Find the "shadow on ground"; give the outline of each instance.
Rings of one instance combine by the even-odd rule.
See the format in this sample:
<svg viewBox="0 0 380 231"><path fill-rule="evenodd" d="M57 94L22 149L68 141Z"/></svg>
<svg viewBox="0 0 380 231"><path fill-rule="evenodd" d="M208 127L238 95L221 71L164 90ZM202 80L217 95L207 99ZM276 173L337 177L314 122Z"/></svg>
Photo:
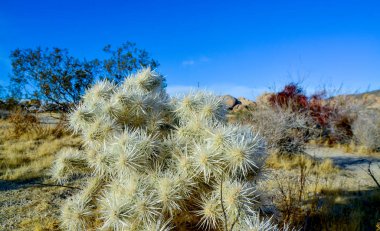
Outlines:
<svg viewBox="0 0 380 231"><path fill-rule="evenodd" d="M43 180L42 178L33 178L35 179L30 179L22 181L16 181L4 180L0 180L0 191L16 190L19 189L26 188L42 184Z"/></svg>
<svg viewBox="0 0 380 231"><path fill-rule="evenodd" d="M380 189L375 189L360 191L323 191L319 198L315 200L306 202L310 204L314 202L314 211L311 211L303 220L299 227L302 227L301 230L319 231L323 230L340 231L359 231L376 230L380 229Z"/></svg>
<svg viewBox="0 0 380 231"><path fill-rule="evenodd" d="M346 156L348 157L331 157L329 158L333 161L334 165L344 168L350 167L350 166L354 165L358 165L367 164L371 162L374 164L380 164L380 158L367 157L363 158L359 157L352 157Z"/></svg>
<svg viewBox="0 0 380 231"><path fill-rule="evenodd" d="M315 159L315 160L322 161L326 159L330 159L332 160L334 165L343 168L355 167L361 165L367 165L371 162L376 165L376 164L380 164L380 157L362 155L358 154L352 154L335 151L326 151L326 149L322 149L318 150L314 149L309 149L305 154Z"/></svg>

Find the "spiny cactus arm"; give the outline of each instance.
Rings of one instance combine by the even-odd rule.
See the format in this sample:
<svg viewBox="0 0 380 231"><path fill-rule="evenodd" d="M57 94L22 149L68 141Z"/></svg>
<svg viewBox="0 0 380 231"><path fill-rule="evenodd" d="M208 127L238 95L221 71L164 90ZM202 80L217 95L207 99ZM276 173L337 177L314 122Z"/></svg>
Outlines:
<svg viewBox="0 0 380 231"><path fill-rule="evenodd" d="M77 175L89 173L88 163L85 155L81 152L75 149L71 148L65 148L58 153L56 159L53 164L52 168L50 170L50 174L55 181L61 184L69 180L73 177Z"/></svg>
<svg viewBox="0 0 380 231"><path fill-rule="evenodd" d="M110 229L115 230L121 230L126 229L129 225L128 219L132 216L132 211L131 204L124 200L123 199L122 195L116 192L105 191L99 199L99 208L101 219L103 220L103 224L101 228L104 230Z"/></svg>
<svg viewBox="0 0 380 231"><path fill-rule="evenodd" d="M123 147L110 147L113 157L114 155L115 161L115 169L118 173L120 175L125 175L132 172L143 172L148 166L149 168L148 156L142 150L137 147L137 145L127 145Z"/></svg>
<svg viewBox="0 0 380 231"><path fill-rule="evenodd" d="M223 211L220 202L219 198L215 195L201 195L200 199L198 200L196 204L199 208L200 209L193 212L200 218L198 223L199 227L205 230L212 230L216 229L220 226L223 219Z"/></svg>
<svg viewBox="0 0 380 231"><path fill-rule="evenodd" d="M159 202L153 193L149 192L149 190L143 189L142 191L138 192L137 196L132 206L132 219L141 221L142 224L148 224L156 221L158 217L159 217L161 213L161 209L159 203Z"/></svg>
<svg viewBox="0 0 380 231"><path fill-rule="evenodd" d="M84 201L90 201L90 203L94 204L97 195L103 187L105 183L104 179L100 178L102 177L95 176L93 177L87 181L86 185L82 188L85 188L79 193L78 194L81 200Z"/></svg>
<svg viewBox="0 0 380 231"><path fill-rule="evenodd" d="M273 224L271 218L269 219L260 218L258 211L250 216L248 216L243 219L241 219L238 225L236 230L249 231L281 231L281 230L277 225Z"/></svg>
<svg viewBox="0 0 380 231"><path fill-rule="evenodd" d="M248 215L255 213L251 210L255 207L256 200L256 196L255 189L249 184L244 182L234 181L230 179L220 181L220 185L213 186L215 189L213 194L220 198L220 203L222 208L223 214L223 218L224 230L232 231L239 220Z"/></svg>
<svg viewBox="0 0 380 231"><path fill-rule="evenodd" d="M207 183L213 178L218 178L222 175L224 166L225 164L222 158L221 153L216 151L211 145L205 144L195 144L194 149L191 156L191 161L195 174L199 177L203 177L203 181Z"/></svg>
<svg viewBox="0 0 380 231"><path fill-rule="evenodd" d="M84 105L83 104L79 104L75 109L71 111L68 117L69 119L69 128L75 133L79 133L83 131L88 125L90 123L94 121L95 117L94 111L93 111Z"/></svg>
<svg viewBox="0 0 380 231"><path fill-rule="evenodd" d="M138 149L139 150L143 153L144 153L147 158L152 158L156 157L159 153L160 147L157 134L148 134L147 130L143 129L138 129L134 131L136 134L137 138L136 145Z"/></svg>
<svg viewBox="0 0 380 231"><path fill-rule="evenodd" d="M254 214L259 207L258 204L258 195L253 184L252 183L237 181L233 181L229 179L224 181L221 187L220 194L221 200L225 207L225 213L227 214L227 218L228 230L234 230L233 228L239 221L252 214Z"/></svg>
<svg viewBox="0 0 380 231"><path fill-rule="evenodd" d="M166 220L162 217L158 219L157 220L157 221L150 223L145 225L142 230L147 231L169 231L173 229L174 228L170 225L171 219Z"/></svg>
<svg viewBox="0 0 380 231"><path fill-rule="evenodd" d="M118 195L122 195L123 199L127 201L131 201L135 198L137 194L141 189L141 188L145 188L144 184L142 182L148 180L145 178L140 176L142 175L138 173L130 173L123 176L119 175L116 177L112 179L112 181L107 184L107 188L108 188L110 192L114 192Z"/></svg>
<svg viewBox="0 0 380 231"><path fill-rule="evenodd" d="M194 91L189 91L191 92L185 95L181 95L175 98L171 98L171 102L174 106L174 111L177 117L184 121L191 120L194 113L197 113L197 103L198 103L195 96L196 92Z"/></svg>
<svg viewBox="0 0 380 231"><path fill-rule="evenodd" d="M88 152L88 163L94 175L97 176L107 177L113 173L113 169L112 166L115 161L115 160L114 156L110 155L109 150L107 150L107 145L105 142L102 146L101 144L100 147L96 145L94 149L90 149Z"/></svg>
<svg viewBox="0 0 380 231"><path fill-rule="evenodd" d="M180 120L179 122L179 126L175 127L177 134L178 137L187 140L193 140L196 142L200 142L200 143L204 142L208 137L209 139L209 130L213 128L214 127L214 123L213 122L202 117L194 113L193 115L192 113L192 120Z"/></svg>
<svg viewBox="0 0 380 231"><path fill-rule="evenodd" d="M114 83L106 79L99 81L86 91L83 97L84 102L87 104L95 104L100 101L103 100L109 100L111 96L114 92L116 87Z"/></svg>
<svg viewBox="0 0 380 231"><path fill-rule="evenodd" d="M216 121L225 122L227 110L222 97L216 96L210 92L202 91L192 91L185 95L179 96L179 98L172 98L172 102L174 103L174 111L180 120L185 121L194 121L194 114L198 117L202 117L207 120L212 121Z"/></svg>
<svg viewBox="0 0 380 231"><path fill-rule="evenodd" d="M171 154L170 166L172 171L177 172L178 174L189 178L187 179L192 179L196 174L194 171L192 160L189 153L189 149L185 143L182 147L177 147L172 149L170 154ZM180 143L180 141L177 142Z"/></svg>
<svg viewBox="0 0 380 231"><path fill-rule="evenodd" d="M165 86L164 83L165 80L163 76L154 71L149 67L145 68L140 71L136 73L135 78L137 85L146 92L153 92L162 91Z"/></svg>
<svg viewBox="0 0 380 231"><path fill-rule="evenodd" d="M168 214L172 217L177 214L187 209L185 205L185 199L190 198L191 194L195 187L195 184L192 179L186 176L180 175L177 172L167 171L163 173L158 173L153 182L154 188L154 193L162 209L162 214Z"/></svg>
<svg viewBox="0 0 380 231"><path fill-rule="evenodd" d="M210 92L200 91L196 96L196 97L198 101L197 105L199 114L208 119L216 121L226 121L227 107L224 102L224 101L223 97L217 96Z"/></svg>
<svg viewBox="0 0 380 231"><path fill-rule="evenodd" d="M232 139L231 145L226 148L224 158L227 164L227 169L231 176L236 177L245 177L249 174L254 172L260 169L263 158L262 153L264 144L258 134L252 134L254 133L251 131L246 132L235 135Z"/></svg>
<svg viewBox="0 0 380 231"><path fill-rule="evenodd" d="M117 133L121 131L121 127L119 126L115 120L107 116L100 116L102 117L97 117L94 121L85 126L83 130L82 135L84 142L85 145L88 146L95 145L99 145L103 143L108 139L112 137L115 133Z"/></svg>
<svg viewBox="0 0 380 231"><path fill-rule="evenodd" d="M206 139L206 141L218 150L223 151L228 147L232 145L232 139L237 130L236 126L228 125L227 125L223 123L215 123L215 124L211 129L207 130L208 132L208 136Z"/></svg>
<svg viewBox="0 0 380 231"><path fill-rule="evenodd" d="M110 118L111 118L116 121L117 121L120 116L119 113L119 108L117 104L114 101L110 100L108 101L106 101L102 102L102 107L98 109L99 110L95 112L99 115L105 115Z"/></svg>
<svg viewBox="0 0 380 231"><path fill-rule="evenodd" d="M86 200L78 194L68 200L64 205L61 212L61 226L63 230L74 231L83 231L88 230L91 223L91 219L93 214L92 211L92 207L90 203L90 200Z"/></svg>

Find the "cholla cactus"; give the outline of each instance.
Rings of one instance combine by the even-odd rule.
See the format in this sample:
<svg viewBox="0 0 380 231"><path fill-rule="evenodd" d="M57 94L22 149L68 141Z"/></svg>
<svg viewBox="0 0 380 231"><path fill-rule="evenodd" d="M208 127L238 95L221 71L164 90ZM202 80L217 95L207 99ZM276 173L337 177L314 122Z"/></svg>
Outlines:
<svg viewBox="0 0 380 231"><path fill-rule="evenodd" d="M70 115L70 125L73 131L83 136L85 150L81 152L70 150L63 151L59 156L53 169L53 176L60 182L67 180L76 173L77 169L88 169L93 179L84 190L68 200L62 210L62 228L68 230L89 230L98 228L102 230L262 230L279 230L269 221L261 221L255 212L257 205L254 180L259 174L266 155L263 141L251 127L227 124L225 106L221 98L208 92L192 92L181 97L171 98L166 94L163 77L147 68L128 78L119 87L108 81L101 81L86 92L81 103Z"/></svg>

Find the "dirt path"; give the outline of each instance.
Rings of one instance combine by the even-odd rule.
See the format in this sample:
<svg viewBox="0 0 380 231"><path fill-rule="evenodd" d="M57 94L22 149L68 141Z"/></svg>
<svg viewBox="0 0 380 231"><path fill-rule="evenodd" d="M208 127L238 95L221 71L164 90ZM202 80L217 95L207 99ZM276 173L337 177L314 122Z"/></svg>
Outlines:
<svg viewBox="0 0 380 231"><path fill-rule="evenodd" d="M375 177L380 181L380 155L368 155L356 153L347 153L341 150L332 148L317 147L315 148L307 148L306 153L320 160L331 159L335 165L342 169L339 178L346 180L347 187L351 187L355 186L367 188L370 187L375 187L376 185L367 172L369 163L371 163L371 169Z"/></svg>
<svg viewBox="0 0 380 231"><path fill-rule="evenodd" d="M65 199L73 194L73 192L77 192L77 189L73 189L64 187L56 187L46 183L38 179L20 182L0 180L0 231L6 231L23 230L27 231L34 230L40 230L44 231L51 230L58 230L58 217L60 213L61 205Z"/></svg>
<svg viewBox="0 0 380 231"><path fill-rule="evenodd" d="M334 164L342 168L350 169L351 168L356 168L363 165L368 165L369 161L373 163L373 165L380 164L380 156L367 155L363 154L353 153L347 153L342 151L342 150L331 148L322 148L318 147L320 148L308 148L306 152L310 155L316 158L320 159L324 159L328 158L332 160Z"/></svg>

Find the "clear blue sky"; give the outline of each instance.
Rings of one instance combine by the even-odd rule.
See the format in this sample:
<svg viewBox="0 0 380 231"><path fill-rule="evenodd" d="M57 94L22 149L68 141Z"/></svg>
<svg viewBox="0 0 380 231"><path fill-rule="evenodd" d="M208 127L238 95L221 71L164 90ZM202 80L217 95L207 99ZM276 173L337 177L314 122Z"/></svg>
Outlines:
<svg viewBox="0 0 380 231"><path fill-rule="evenodd" d="M185 90L198 84L219 93L229 93L237 96L241 95L251 98L269 88L280 88L285 82L302 80L305 87L310 90L320 87L324 85L338 87L343 84L343 91L360 91L380 89L380 1L332 1L317 0L287 1L238 1L159 0L145 1L94 1L67 0L63 1L47 0L0 0L0 84L7 84L10 70L9 53L16 48L32 48L37 46L50 47L55 46L69 49L70 53L78 57L101 58L104 44L118 45L126 41L136 42L138 47L144 48L162 64L158 70L166 76L168 83L168 91L172 93Z"/></svg>

